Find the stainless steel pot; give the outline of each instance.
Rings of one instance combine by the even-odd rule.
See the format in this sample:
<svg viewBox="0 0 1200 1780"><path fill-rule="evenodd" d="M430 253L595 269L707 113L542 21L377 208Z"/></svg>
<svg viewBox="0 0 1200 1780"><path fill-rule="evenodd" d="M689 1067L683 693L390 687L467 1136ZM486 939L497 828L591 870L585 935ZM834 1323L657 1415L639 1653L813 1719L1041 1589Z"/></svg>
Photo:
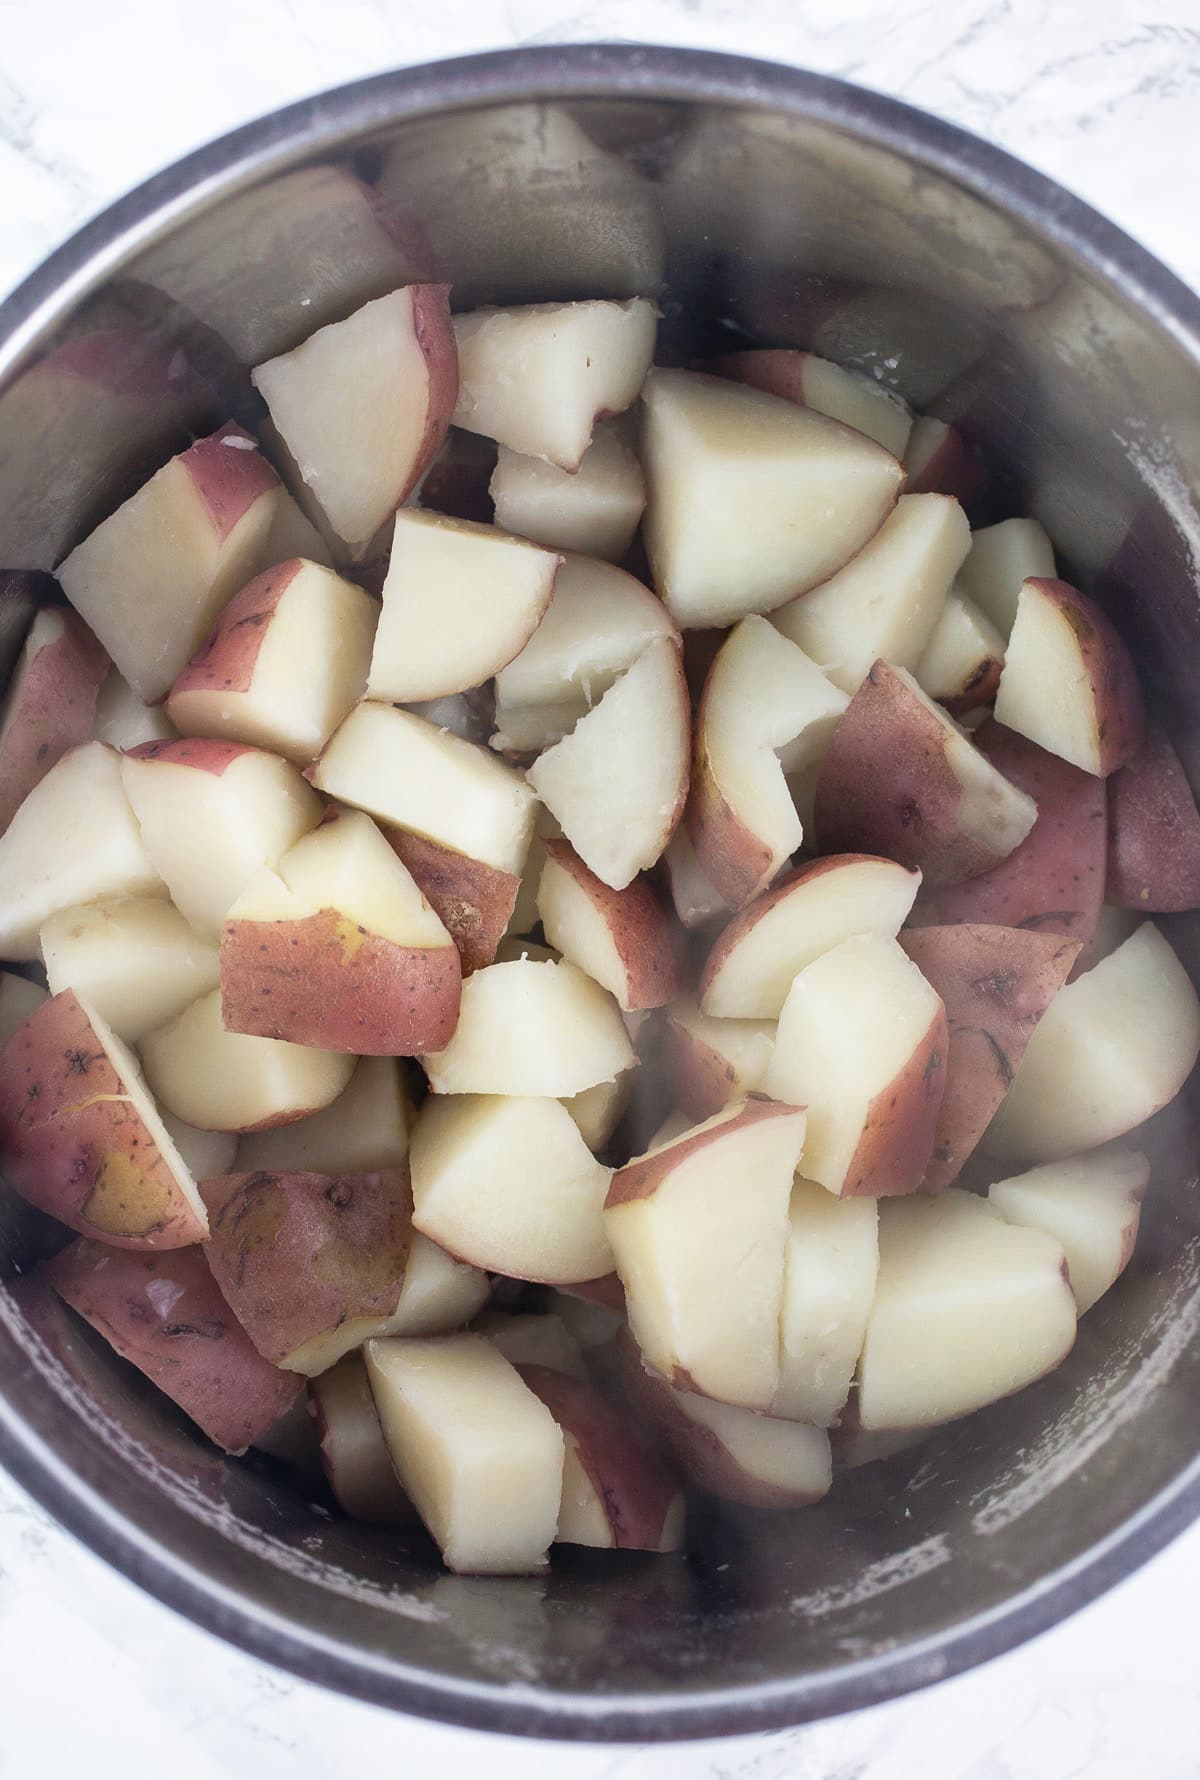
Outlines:
<svg viewBox="0 0 1200 1780"><path fill-rule="evenodd" d="M1137 647L1152 699L1195 776L1200 764L1197 706L1200 441L1200 301L1103 219L1021 164L932 118L836 82L734 57L610 46L498 54L381 76L298 105L234 133L146 183L56 252L0 310L0 559L9 567L46 567L202 419L258 418L244 368L382 289L421 273L452 277L458 302L649 291L660 294L668 351L684 359L717 343L807 344L876 373L923 409L956 421L1002 466L992 510L1042 515L1072 576L1100 595ZM47 1232L13 1203L5 1206L9 1284L0 1294L0 1457L30 1491L93 1549L178 1610L259 1655L350 1694L470 1726L573 1738L673 1738L763 1729L869 1704L949 1675L1035 1634L1120 1578L1189 1522L1200 1505L1200 1293L1195 1094L1155 1121L1155 1175L1139 1254L1127 1279L1086 1319L1070 1362L1043 1384L887 1463L847 1474L825 1504L790 1517L707 1509L687 1559L566 1552L545 1579L477 1580L442 1575L424 1542L336 1520L268 1460L221 1461L161 1399L21 1276ZM1167 924L1194 967L1196 922Z"/></svg>

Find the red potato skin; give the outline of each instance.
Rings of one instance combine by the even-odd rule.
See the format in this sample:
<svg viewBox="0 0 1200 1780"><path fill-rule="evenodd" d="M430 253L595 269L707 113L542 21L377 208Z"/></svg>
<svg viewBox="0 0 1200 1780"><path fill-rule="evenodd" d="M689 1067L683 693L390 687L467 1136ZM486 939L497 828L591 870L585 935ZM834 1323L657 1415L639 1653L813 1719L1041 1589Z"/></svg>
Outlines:
<svg viewBox="0 0 1200 1780"><path fill-rule="evenodd" d="M968 509L978 502L988 489L990 478L987 468L969 447L960 431L952 425L943 423L946 430L931 454L911 461L906 454L905 466L907 473L905 493L935 492L952 496Z"/></svg>
<svg viewBox="0 0 1200 1780"><path fill-rule="evenodd" d="M958 828L961 786L946 756L946 732L884 661L877 661L853 697L835 732L819 773L815 802L817 838L821 852L871 852L922 870L927 887L937 888L976 876L996 863L996 855L983 842Z"/></svg>
<svg viewBox="0 0 1200 1780"><path fill-rule="evenodd" d="M902 1196L916 1191L921 1184L933 1152L938 1119L946 1086L949 1042L946 1010L940 1006L925 1036L901 1072L871 1101L861 1137L839 1192L839 1198Z"/></svg>
<svg viewBox="0 0 1200 1780"><path fill-rule="evenodd" d="M631 1334L623 1327L616 1336L614 1346L620 1382L635 1413L654 1430L692 1485L718 1498L754 1508L783 1509L809 1505L818 1498L805 1492L787 1490L760 1480L742 1468L713 1430L692 1420L674 1401L667 1380L646 1366Z"/></svg>
<svg viewBox="0 0 1200 1780"><path fill-rule="evenodd" d="M1100 730L1099 775L1105 778L1126 764L1139 752L1145 733L1145 706L1140 683L1130 653L1109 618L1093 600L1062 579L1033 578L1027 583L1055 605L1077 639L1081 663L1090 676Z"/></svg>
<svg viewBox="0 0 1200 1780"><path fill-rule="evenodd" d="M216 739L180 737L173 739L143 743L125 751L129 758L187 767L219 777L243 755L260 752L247 744L224 742Z"/></svg>
<svg viewBox="0 0 1200 1780"><path fill-rule="evenodd" d="M459 381L457 347L450 311L448 283L420 283L410 286L415 337L424 357L428 376L425 426L407 483L396 499L397 507L406 499L444 443L457 400Z"/></svg>
<svg viewBox="0 0 1200 1780"><path fill-rule="evenodd" d="M665 1176L694 1155L706 1151L714 1144L748 1127L776 1117L792 1117L801 1109L757 1095L747 1097L744 1105L719 1128L696 1135L685 1135L648 1157L636 1158L613 1174L605 1203L605 1210L636 1200L653 1196Z"/></svg>
<svg viewBox="0 0 1200 1780"><path fill-rule="evenodd" d="M804 389L806 363L812 355L799 349L756 349L722 355L706 362L702 368L712 374L765 392L800 405L807 405Z"/></svg>
<svg viewBox="0 0 1200 1780"><path fill-rule="evenodd" d="M168 713L172 698L181 693L202 691L246 691L251 687L262 643L269 622L288 587L303 566L302 558L295 558L264 571L249 582L223 609L216 627L179 676L167 699Z"/></svg>
<svg viewBox="0 0 1200 1780"><path fill-rule="evenodd" d="M303 1172L260 1172L217 1177L201 1184L211 1226L205 1251L214 1279L259 1353L274 1365L282 1365L310 1339L335 1330L349 1319L390 1316L399 1299L412 1240L410 1179L407 1167L334 1176Z"/></svg>
<svg viewBox="0 0 1200 1780"><path fill-rule="evenodd" d="M410 831L381 825L384 836L454 940L465 976L494 962L497 947L507 930L520 888L520 877L456 852Z"/></svg>
<svg viewBox="0 0 1200 1780"><path fill-rule="evenodd" d="M755 898L769 883L775 864L774 852L736 814L719 789L703 738L704 709L703 699L697 721L693 769L685 816L686 824L702 872L725 902L733 909L740 909Z"/></svg>
<svg viewBox="0 0 1200 1780"><path fill-rule="evenodd" d="M594 875L565 839L550 838L544 844L545 855L574 879L605 923L618 952L626 977L626 993L623 1004L631 1012L661 1007L676 999L685 987L685 960L676 925L644 875L636 878L622 890L615 890Z"/></svg>
<svg viewBox="0 0 1200 1780"><path fill-rule="evenodd" d="M769 889L738 913L719 934L705 963L698 987L697 998L703 1005L703 999L717 974L745 936L754 928L759 920L801 887L812 883L829 872L860 864L893 863L876 855L857 853L824 855L785 873Z"/></svg>
<svg viewBox="0 0 1200 1780"><path fill-rule="evenodd" d="M989 718L974 733L975 744L996 769L1038 804L1038 817L1028 836L1006 859L958 886L923 887L910 917L910 927L966 922L1059 933L1088 945L1094 936L1105 894L1106 782L1084 772Z"/></svg>
<svg viewBox="0 0 1200 1780"><path fill-rule="evenodd" d="M944 1002L948 1026L948 1050L945 1090L937 1120L932 1155L924 1175L923 1189L936 1192L952 1184L978 1143L1008 1089L1036 1025L1066 980L1080 951L1080 943L1051 932L972 924L916 928L900 935L900 944Z"/></svg>
<svg viewBox="0 0 1200 1780"><path fill-rule="evenodd" d="M1108 781L1108 832L1105 901L1120 907L1145 913L1177 913L1200 907L1200 813L1179 757L1162 730L1151 726L1139 752Z"/></svg>
<svg viewBox="0 0 1200 1780"><path fill-rule="evenodd" d="M222 931L220 957L223 1021L227 1030L357 1055L416 1055L444 1048L456 1028L461 991L461 967L456 947L406 947L372 933L332 908L300 919L272 921L226 920Z"/></svg>
<svg viewBox="0 0 1200 1780"><path fill-rule="evenodd" d="M110 664L104 650L76 614L65 609L59 613L63 627L61 635L40 647L23 665L0 737L0 832L7 827L20 804L67 751L91 738L98 690Z"/></svg>
<svg viewBox="0 0 1200 1780"><path fill-rule="evenodd" d="M665 1524L679 1497L676 1479L636 1435L627 1416L589 1383L543 1366L524 1363L516 1368L525 1384L541 1400L564 1433L574 1438L579 1459L602 1502L616 1549L661 1551Z"/></svg>
<svg viewBox="0 0 1200 1780"><path fill-rule="evenodd" d="M221 1294L200 1248L191 1247L168 1254L130 1254L81 1238L43 1265L42 1274L61 1298L186 1413L217 1446L238 1455L255 1442L297 1401L303 1382L297 1375L284 1373L260 1357Z"/></svg>
<svg viewBox="0 0 1200 1780"><path fill-rule="evenodd" d="M182 453L178 460L189 476L219 541L223 543L260 496L281 487L279 479L270 463L258 450L256 441L237 424L230 422ZM241 444L229 444L232 439L246 442Z"/></svg>
<svg viewBox="0 0 1200 1780"><path fill-rule="evenodd" d="M657 1028L657 1061L665 1079L668 1100L697 1122L712 1116L730 1102L737 1093L735 1069L730 1061L664 1012Z"/></svg>
<svg viewBox="0 0 1200 1780"><path fill-rule="evenodd" d="M30 1203L84 1235L124 1249L172 1250L202 1241L207 1232L131 1100L119 1071L105 1052L85 1010L73 991L67 990L43 1002L0 1049L0 1166L7 1184Z"/></svg>

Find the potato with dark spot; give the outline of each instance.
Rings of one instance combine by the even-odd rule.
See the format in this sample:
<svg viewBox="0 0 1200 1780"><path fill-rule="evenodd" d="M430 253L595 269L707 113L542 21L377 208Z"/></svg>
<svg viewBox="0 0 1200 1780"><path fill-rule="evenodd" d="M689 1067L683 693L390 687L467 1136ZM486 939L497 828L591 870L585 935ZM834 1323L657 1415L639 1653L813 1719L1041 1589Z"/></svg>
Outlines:
<svg viewBox="0 0 1200 1780"><path fill-rule="evenodd" d="M223 1176L202 1183L211 1226L207 1252L213 1276L263 1358L290 1371L316 1376L372 1335L383 1333L400 1300L412 1239L412 1197L407 1167L336 1175L263 1171Z"/></svg>

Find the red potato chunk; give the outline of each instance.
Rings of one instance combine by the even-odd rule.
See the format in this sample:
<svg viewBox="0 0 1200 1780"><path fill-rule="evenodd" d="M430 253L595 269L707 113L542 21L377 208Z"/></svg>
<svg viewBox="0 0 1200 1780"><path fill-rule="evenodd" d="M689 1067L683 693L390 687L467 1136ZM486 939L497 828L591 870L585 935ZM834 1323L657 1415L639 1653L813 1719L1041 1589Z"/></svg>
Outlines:
<svg viewBox="0 0 1200 1780"><path fill-rule="evenodd" d="M1139 752L1108 781L1108 843L1105 900L1112 905L1142 912L1178 913L1200 906L1200 813L1182 765L1168 738L1159 730L1151 727Z"/></svg>
<svg viewBox="0 0 1200 1780"><path fill-rule="evenodd" d="M108 657L83 623L70 611L49 609L38 612L18 661L0 715L0 831L6 828L23 800L68 750L87 741L92 733L99 688L108 670Z"/></svg>

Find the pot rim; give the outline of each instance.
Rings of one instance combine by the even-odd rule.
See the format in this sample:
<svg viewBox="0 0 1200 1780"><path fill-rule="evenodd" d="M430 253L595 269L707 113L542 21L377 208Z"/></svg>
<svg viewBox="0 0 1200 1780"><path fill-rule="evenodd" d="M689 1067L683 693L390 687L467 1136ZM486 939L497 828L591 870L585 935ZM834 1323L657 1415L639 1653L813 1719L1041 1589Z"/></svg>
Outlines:
<svg viewBox="0 0 1200 1780"><path fill-rule="evenodd" d="M1200 367L1200 297L1120 229L1047 177L962 129L901 102L824 75L732 54L634 43L601 43L502 50L388 71L305 99L237 128L159 172L98 214L44 261L0 304L0 385L36 353L47 334L85 296L178 222L251 183L402 121L475 105L616 97L765 108L818 122L894 151L997 207L1163 330ZM1183 1471L1102 1541L1002 1604L900 1650L843 1663L834 1671L745 1687L690 1693L594 1696L447 1678L363 1651L295 1623L242 1591L227 1586L139 1526L74 1470L53 1443L19 1416L0 1388L0 1461L38 1503L111 1566L169 1607L259 1659L361 1700L476 1730L578 1741L671 1741L768 1731L868 1707L962 1672L1046 1630L1127 1576L1200 1516L1200 1451Z"/></svg>

